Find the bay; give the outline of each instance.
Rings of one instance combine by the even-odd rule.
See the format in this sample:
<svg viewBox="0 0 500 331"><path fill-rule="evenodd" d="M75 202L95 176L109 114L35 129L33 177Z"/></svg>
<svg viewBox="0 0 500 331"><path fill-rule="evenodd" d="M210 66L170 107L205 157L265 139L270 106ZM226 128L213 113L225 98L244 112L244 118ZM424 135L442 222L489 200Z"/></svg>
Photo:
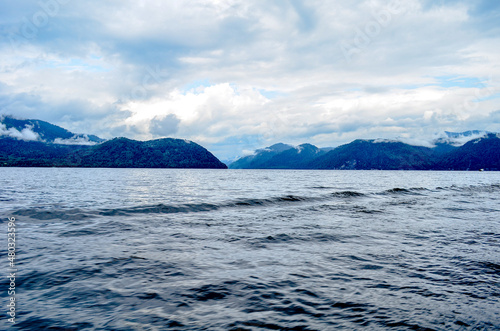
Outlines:
<svg viewBox="0 0 500 331"><path fill-rule="evenodd" d="M16 217L17 322L13 327L3 318L0 329L52 330L294 330L379 329L478 330L499 328L500 266L500 208L498 203L500 172L349 171L124 169L1 168L0 193L3 231L7 232L7 217ZM2 300L7 299L8 282L4 279L0 284Z"/></svg>

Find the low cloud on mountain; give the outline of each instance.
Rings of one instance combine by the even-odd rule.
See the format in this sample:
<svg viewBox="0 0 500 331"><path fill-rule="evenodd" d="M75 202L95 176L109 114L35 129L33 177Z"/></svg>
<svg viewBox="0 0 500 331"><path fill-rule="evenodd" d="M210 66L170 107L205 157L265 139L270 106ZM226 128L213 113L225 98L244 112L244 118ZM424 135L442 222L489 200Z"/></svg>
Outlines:
<svg viewBox="0 0 500 331"><path fill-rule="evenodd" d="M26 127L20 131L15 128L11 128L7 129L5 124L1 123L0 124L0 137L8 137L26 141L35 141L40 140L40 138L38 134L32 130L34 128L30 127Z"/></svg>
<svg viewBox="0 0 500 331"><path fill-rule="evenodd" d="M500 49L500 3L484 0L474 2L413 0L301 1L268 2L229 0L197 0L186 2L148 1L146 5L133 1L96 1L28 0L3 4L0 14L2 36L0 45L0 112L26 118L37 118L66 127L73 132L85 132L107 138L122 136L142 140L170 136L198 141L222 158L232 158L246 150L253 150L281 141L297 144L309 142L319 146L337 146L357 138L399 137L416 140L430 140L435 132L446 131L460 132L475 129L500 132L500 66L497 60Z"/></svg>

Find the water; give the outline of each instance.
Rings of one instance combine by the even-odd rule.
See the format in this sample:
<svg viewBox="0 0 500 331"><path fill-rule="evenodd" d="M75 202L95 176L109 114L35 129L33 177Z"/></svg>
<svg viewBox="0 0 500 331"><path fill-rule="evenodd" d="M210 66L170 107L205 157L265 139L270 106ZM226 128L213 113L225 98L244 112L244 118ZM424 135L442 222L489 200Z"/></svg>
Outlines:
<svg viewBox="0 0 500 331"><path fill-rule="evenodd" d="M500 190L500 173L486 172L301 171L222 170L0 168L1 229L7 234L7 216L17 218L17 266L19 270L16 278L17 322L13 328L7 320L6 309L8 281L3 277L0 283L3 311L0 329L51 330L357 330L500 330L500 208L498 201ZM6 239L2 251L5 271L8 265Z"/></svg>

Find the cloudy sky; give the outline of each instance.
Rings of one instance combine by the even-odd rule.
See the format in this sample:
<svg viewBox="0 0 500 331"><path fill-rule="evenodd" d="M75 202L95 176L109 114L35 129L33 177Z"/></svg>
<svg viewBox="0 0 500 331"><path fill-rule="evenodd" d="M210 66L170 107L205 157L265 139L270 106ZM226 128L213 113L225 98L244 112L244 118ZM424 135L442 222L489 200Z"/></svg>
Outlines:
<svg viewBox="0 0 500 331"><path fill-rule="evenodd" d="M463 131L473 129L500 131L500 2L496 0L461 1L457 0L351 0L278 0L274 1L204 0L167 1L153 0L110 0L88 1L64 0L4 0L0 4L0 113L48 121L78 133L96 134L104 138L120 136L143 140L164 137L184 138L198 142L223 160L278 142L297 144L308 142L321 147L334 146L360 138L402 138L418 142L443 131Z"/></svg>

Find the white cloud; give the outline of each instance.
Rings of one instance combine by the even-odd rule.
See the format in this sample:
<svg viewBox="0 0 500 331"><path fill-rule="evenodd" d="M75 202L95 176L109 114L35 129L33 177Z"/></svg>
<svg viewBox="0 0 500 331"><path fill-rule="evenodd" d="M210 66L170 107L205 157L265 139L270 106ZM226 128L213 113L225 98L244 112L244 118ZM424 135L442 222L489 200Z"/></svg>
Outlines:
<svg viewBox="0 0 500 331"><path fill-rule="evenodd" d="M75 136L71 138L67 139L56 138L53 142L54 144L69 145L95 145L96 143L97 142L90 141L87 135L78 135L80 136Z"/></svg>
<svg viewBox="0 0 500 331"><path fill-rule="evenodd" d="M14 138L19 140L30 141L35 141L40 140L40 138L38 134L31 129L34 127L29 127L27 126L23 129L20 131L15 128L11 127L12 128L7 129L5 124L1 123L0 124L0 136Z"/></svg>
<svg viewBox="0 0 500 331"><path fill-rule="evenodd" d="M447 134L444 132L437 133L435 136L435 141L452 144L452 145L457 146L461 146L472 140L485 137L488 133L487 131L480 131L476 132L472 132L471 134L466 135L462 134L458 134L457 136L453 136L451 137Z"/></svg>
<svg viewBox="0 0 500 331"><path fill-rule="evenodd" d="M307 142L323 146L335 146L357 138L430 138L435 132L477 129L500 131L497 113L500 108L500 65L497 60L500 49L499 5L490 1L464 2L419 0L293 1L274 2L229 0L151 1L73 1L61 6L45 25L38 28L34 39L22 36L24 17L30 19L43 8L35 0L9 3L0 15L3 30L8 37L17 36L14 45L7 38L0 41L0 110L17 116L46 120L75 132L84 132L109 138L114 135L140 139L148 139L171 135L199 142L225 159L280 141L296 145ZM348 62L340 46L343 42L359 47ZM451 85L454 76L466 80L462 85ZM189 89L202 80L204 85ZM473 80L483 82L479 84L466 83Z"/></svg>

